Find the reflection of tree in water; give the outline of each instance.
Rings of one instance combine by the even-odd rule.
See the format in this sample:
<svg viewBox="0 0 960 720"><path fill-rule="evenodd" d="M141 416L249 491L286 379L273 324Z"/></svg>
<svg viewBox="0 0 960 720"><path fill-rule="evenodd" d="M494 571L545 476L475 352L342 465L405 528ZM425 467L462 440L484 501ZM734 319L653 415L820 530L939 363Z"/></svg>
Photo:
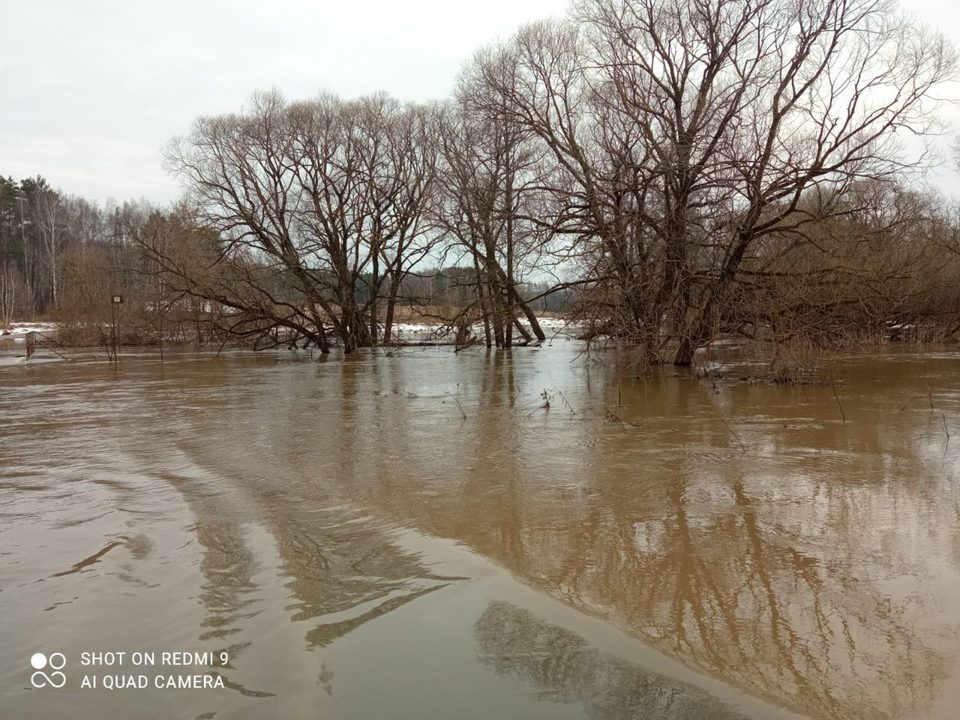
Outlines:
<svg viewBox="0 0 960 720"><path fill-rule="evenodd" d="M286 599L283 610L293 622L306 622L306 647L325 646L368 621L448 584L449 580L426 571L413 553L403 551L390 541L388 527L342 503L317 482L315 462L298 462L300 453L311 450L316 441L290 446L290 429L282 422L264 421L272 410L285 420L292 402L302 401L311 385L307 376L305 386L282 387L288 393L271 392L261 415L251 414L245 404L233 405L229 394L220 392L217 383L201 396L206 410L194 424L188 416L168 428L169 437L137 449L146 467L176 467L181 473L163 473L162 478L181 493L196 518L194 531L202 549L200 569L203 577L199 600L205 612L201 641L222 642L232 658L239 658L246 650L255 653L249 631L259 613L274 610L264 583L283 582ZM349 429L364 421L352 402L356 366L345 365L341 368L344 403L339 407L341 426ZM343 458L363 455L355 434L346 431L341 438L345 451L336 457L337 472L352 479L354 468ZM159 417L173 413L164 404L180 402L178 397L153 397ZM302 414L295 417L301 430L305 425ZM280 445L293 461L281 456Z"/></svg>
<svg viewBox="0 0 960 720"><path fill-rule="evenodd" d="M943 680L944 657L923 643L909 615L918 611L913 598L897 599L875 587L891 569L864 559L862 567L851 566L836 548L816 548L816 553L806 553L770 519L761 517L741 478L732 483L726 508L715 497L708 509L687 497L693 490L678 468L664 488L666 496L654 520L637 522L634 515L609 510L593 512L569 550L569 559L551 582L566 596L589 605L611 607L635 630L690 663L732 681L758 695L786 702L819 718L892 718L920 716Z"/></svg>
<svg viewBox="0 0 960 720"><path fill-rule="evenodd" d="M426 571L413 553L402 551L390 542L385 526L346 507L335 505L326 508L301 502L275 491L276 483L288 482L288 487L296 488L296 480L275 469L269 482L252 480L245 484L259 507L261 528L268 531L276 549L289 599L286 609L292 621L314 621L305 636L308 646L325 646L359 626L414 599L446 585L449 580ZM211 628L208 637L224 637L241 631L260 610L261 581L257 577L265 551L244 532L241 518L231 516L227 507L211 508L221 519L206 518L198 527L198 537L204 549L202 568L205 578L201 599L208 614L204 625ZM219 471L242 482L244 471L239 465L227 463L225 458L216 464ZM263 477L264 468L252 464L253 472Z"/></svg>
<svg viewBox="0 0 960 720"><path fill-rule="evenodd" d="M481 660L499 674L515 675L536 688L541 699L583 704L587 717L602 720L645 718L664 720L734 720L744 717L725 708L719 701L698 688L648 671L632 663L600 652L575 633L542 621L529 612L504 602L493 602L474 626Z"/></svg>
<svg viewBox="0 0 960 720"><path fill-rule="evenodd" d="M523 374L513 358L485 357L469 419L442 434L452 446L442 454L430 450L436 436L390 433L385 447L401 448L411 467L396 464L386 452L353 432L386 411L385 429L405 428L418 420L403 403L391 403L371 370L365 379L369 407L355 404L355 377L340 377L344 399L335 447L352 492L361 483L372 502L437 535L458 538L568 602L608 615L687 663L769 699L819 717L860 719L920 716L943 682L944 657L917 619L924 611L917 598L890 592L883 583L902 576L920 583L917 548L885 547L909 532L909 526L880 534L891 515L915 523L918 487L900 490L849 481L839 463L852 463L864 477L883 477L887 426L843 427L842 434L801 417L795 435L778 423L739 430L755 448L771 447L761 455L729 452L729 431L716 419L715 396L696 385L669 379L623 386L621 414L641 428L579 421L582 416L512 405L521 388L540 380ZM825 460L795 454L807 448L828 448L839 445ZM590 448L587 454L570 452L555 432L568 443ZM912 458L911 447L896 447L896 453ZM580 466L556 464L553 453ZM547 479L545 467L559 470L560 476Z"/></svg>
<svg viewBox="0 0 960 720"><path fill-rule="evenodd" d="M363 624L446 585L448 579L435 576L425 570L413 554L402 551L389 541L385 526L344 506L334 506L319 523L316 504L317 486L311 477L313 470L308 466L301 470L309 478L304 486L296 476L272 484L279 490L276 496L260 500L270 516L270 530L276 540L289 580L288 587L295 599L293 620L314 619L318 621L305 637L309 646L325 646ZM383 398L384 388L393 384L388 377L382 377L377 363L368 364L359 357L344 361L340 368L339 434L336 473L353 488L363 487L364 473L357 466L367 453L365 430L378 426L385 414ZM369 404L358 404L358 377L366 376L377 389ZM304 502L297 502L290 490L299 486L304 493ZM285 472L297 472L298 466L284 466Z"/></svg>
<svg viewBox="0 0 960 720"><path fill-rule="evenodd" d="M285 609L293 622L307 621L306 647L326 646L365 623L443 587L453 579L427 572L414 554L402 550L391 543L384 526L339 505L325 509L297 502L275 492L270 483L263 482L252 492L263 515L261 527L269 533L279 559L288 597ZM231 658L239 658L248 647L255 654L255 639L247 639L252 621L261 611L273 609L264 602L264 561L273 561L273 548L263 548L228 504L210 503L188 493L187 497L199 518L195 530L203 551L201 563L203 578L199 599L205 611L201 640L223 640ZM229 672L224 672L225 685L246 695L263 696L271 694L230 681ZM244 480L241 466L227 464L225 457L214 466L236 480ZM262 475L263 468L252 464L253 472ZM275 470L273 480L283 479Z"/></svg>
<svg viewBox="0 0 960 720"><path fill-rule="evenodd" d="M287 508L282 521L272 528L289 581L287 586L293 597L293 621L315 620L306 637L309 646L325 646L366 622L446 585L448 580L428 573L412 554L404 552L391 544L383 529L374 523L354 524L354 518L342 518L332 527L314 528L306 517L298 519L295 508Z"/></svg>
<svg viewBox="0 0 960 720"><path fill-rule="evenodd" d="M259 586L253 578L260 569L260 564L249 547L243 528L231 523L204 516L194 529L203 551L200 567L203 579L199 598L206 613L202 626L207 629L198 637L202 641L225 642L217 651L225 650L235 660L252 643L232 637L241 632L245 621L259 612ZM268 697L273 693L249 688L231 679L229 669L220 669L218 673L223 679L225 686L244 695L255 697Z"/></svg>
<svg viewBox="0 0 960 720"><path fill-rule="evenodd" d="M578 414L542 409L534 399L545 383L530 360L489 354L463 362L463 386L444 381L429 360L377 362L360 358L267 386L255 407L211 397L208 405L227 404L215 428L196 426L186 432L232 439L214 459L210 443L190 455L211 460L216 474L243 491L277 544L295 618L312 622L308 644L323 644L440 582L386 541L376 523L337 508L333 494L364 504L375 512L436 535L456 538L574 605L601 612L694 667L813 716L854 720L929 716L928 703L943 692L946 659L957 653L946 582L937 585L938 568L955 568L957 506L939 486L944 466L942 427L932 425L937 446L925 455L918 439L929 413L873 412L871 421L830 424L819 419L837 413L829 387L808 407L764 387L735 387L729 395L674 378L623 380L620 416L636 424L623 428L601 421L608 404L621 401L620 377L612 371L600 388L616 387L616 401L576 391L579 376L562 385ZM219 588L237 596L237 609L224 602L219 614L231 624L242 623L247 595L239 576ZM741 453L716 415L752 417L731 421L751 452ZM843 395L848 414L866 419L851 388ZM469 419L461 420L451 393L460 391Z"/></svg>
<svg viewBox="0 0 960 720"><path fill-rule="evenodd" d="M260 565L248 547L243 528L227 523L216 523L203 521L194 528L203 551L200 567L203 578L200 599L207 613L202 625L206 629L199 640L224 639L240 631L238 625L251 605L256 605L258 585L252 580Z"/></svg>
<svg viewBox="0 0 960 720"><path fill-rule="evenodd" d="M485 516L497 493L473 493L469 514L459 514L461 526L448 530L566 601L609 616L686 662L758 695L818 717L845 719L929 717L933 700L943 695L950 658L956 656L956 613L944 609L951 588L937 574L952 572L951 542L955 519L937 479L945 474L939 454L934 465L923 451L924 427L907 414L881 413L874 420L837 427L810 419L811 407L777 407L783 414L739 430L752 449L747 455L737 452L715 410L717 396L692 383L663 380L624 388L622 413L641 427L599 426L592 461L583 466L587 503L570 494L563 510L556 506L556 482L546 489L529 482L512 513L520 540L507 544L471 519ZM775 394L766 389L742 388L767 403ZM829 410L832 397L827 389L820 403ZM533 455L526 466L549 458Z"/></svg>

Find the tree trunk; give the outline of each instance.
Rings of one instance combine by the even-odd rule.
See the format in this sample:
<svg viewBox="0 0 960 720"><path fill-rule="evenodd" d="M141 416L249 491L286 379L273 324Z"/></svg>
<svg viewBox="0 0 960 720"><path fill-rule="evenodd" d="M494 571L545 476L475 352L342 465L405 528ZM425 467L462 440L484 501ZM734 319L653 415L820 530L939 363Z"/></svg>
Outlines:
<svg viewBox="0 0 960 720"><path fill-rule="evenodd" d="M391 279L387 304L384 333L381 344L386 345L390 344L392 336L392 329L394 322L396 304L398 297L401 279L398 273L391 275Z"/></svg>
<svg viewBox="0 0 960 720"><path fill-rule="evenodd" d="M675 355L673 365L680 367L688 367L692 365L693 357L695 349L692 339L688 337L683 337Z"/></svg>

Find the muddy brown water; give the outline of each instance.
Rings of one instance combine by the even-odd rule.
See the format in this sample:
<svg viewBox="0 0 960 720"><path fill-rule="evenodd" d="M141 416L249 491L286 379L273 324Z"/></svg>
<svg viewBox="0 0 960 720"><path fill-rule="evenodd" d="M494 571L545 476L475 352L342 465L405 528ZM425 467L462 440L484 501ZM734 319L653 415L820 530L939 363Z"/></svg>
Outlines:
<svg viewBox="0 0 960 720"><path fill-rule="evenodd" d="M730 720L736 718L953 719L960 701L960 353L943 351L842 358L833 367L837 388L785 387L709 381L668 369L641 374L621 352L583 354L569 342L510 353L416 350L319 359L302 354L175 354L160 365L155 355L131 353L115 368L101 362L7 363L0 376L0 718L546 718ZM227 652L223 668L84 666L82 652ZM82 688L84 677L108 675L213 673L224 688ZM64 654L66 686L33 688L29 657L36 652Z"/></svg>

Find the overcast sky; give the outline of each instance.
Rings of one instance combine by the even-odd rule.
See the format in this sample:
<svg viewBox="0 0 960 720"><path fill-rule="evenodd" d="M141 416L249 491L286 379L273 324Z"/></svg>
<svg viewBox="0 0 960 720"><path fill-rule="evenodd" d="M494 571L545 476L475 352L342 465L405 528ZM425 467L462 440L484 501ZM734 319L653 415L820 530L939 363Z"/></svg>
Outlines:
<svg viewBox="0 0 960 720"><path fill-rule="evenodd" d="M307 97L327 89L348 97L384 89L400 99L418 100L448 96L463 60L486 41L507 36L524 21L563 13L567 0L335 0L111 0L0 0L0 174L17 179L42 174L56 187L97 200L141 198L164 202L178 194L177 184L161 168L160 151L170 137L186 132L195 116L237 110L254 90L275 87L289 97ZM911 3L912 12L960 45L960 13L955 0ZM944 159L929 181L949 193L960 195L960 177L948 156L949 140L938 143ZM946 112L954 133L960 132L960 108ZM954 87L950 95L960 99L960 88Z"/></svg>

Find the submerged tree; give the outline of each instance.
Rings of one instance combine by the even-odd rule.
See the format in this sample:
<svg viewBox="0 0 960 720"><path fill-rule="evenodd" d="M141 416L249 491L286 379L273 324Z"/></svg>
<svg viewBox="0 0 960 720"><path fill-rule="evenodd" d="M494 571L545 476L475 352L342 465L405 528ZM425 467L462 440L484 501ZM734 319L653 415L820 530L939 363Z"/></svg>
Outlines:
<svg viewBox="0 0 960 720"><path fill-rule="evenodd" d="M597 278L596 296L615 333L643 342L650 360L658 360L669 346L676 364L690 364L694 351L731 325L744 269L773 235L790 234L797 243L806 243L809 224L825 219L801 211L810 193L841 195L855 183L892 177L906 166L897 145L898 134L929 131L934 87L954 76L957 59L944 40L907 22L884 0L794 2L790 1L594 0L578 5L570 22L528 25L500 50L496 63L482 62L477 69L491 89L497 111L536 135L553 156L558 169L550 190L559 203L551 226L577 240L586 269ZM516 68L507 84L498 68L505 61Z"/></svg>
<svg viewBox="0 0 960 720"><path fill-rule="evenodd" d="M529 132L514 123L505 122L503 117L477 108L470 94L486 90L468 75L463 79L456 103L449 106L442 121L440 191L436 211L437 224L448 242L447 248L464 257L474 268L475 304L483 321L487 346L512 347L515 328L526 341L543 342L546 338L533 309L521 292L525 276L535 270L543 271L551 261L548 250L551 233L530 219L540 212L542 177L545 168L542 150L529 142ZM471 313L470 304L463 311Z"/></svg>
<svg viewBox="0 0 960 720"><path fill-rule="evenodd" d="M328 95L308 102L287 103L276 93L255 95L247 109L239 114L198 119L190 136L173 142L168 156L172 167L184 178L200 224L216 233L219 243L216 262L226 265L230 281L211 288L191 275L197 268L165 267L190 285L190 292L255 315L293 332L292 342L301 338L327 352L332 334L348 351L380 342L380 301L386 302L384 339L388 341L400 284L413 265L430 250L424 219L435 172L434 115L428 108L402 105L382 95L349 102Z"/></svg>

